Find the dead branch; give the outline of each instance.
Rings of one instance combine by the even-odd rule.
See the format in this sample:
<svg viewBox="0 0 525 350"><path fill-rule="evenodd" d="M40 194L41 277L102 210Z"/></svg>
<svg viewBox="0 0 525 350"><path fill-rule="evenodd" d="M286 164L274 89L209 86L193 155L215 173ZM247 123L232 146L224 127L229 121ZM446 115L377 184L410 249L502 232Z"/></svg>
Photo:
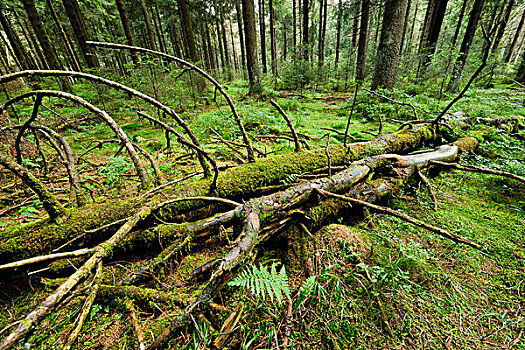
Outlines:
<svg viewBox="0 0 525 350"><path fill-rule="evenodd" d="M158 186L146 192L140 196L137 200L140 200L150 195L155 193L160 190L170 186L186 180L190 178L203 173L204 172L200 171L198 172L194 172L187 175L183 177L169 182Z"/></svg>
<svg viewBox="0 0 525 350"><path fill-rule="evenodd" d="M347 123L345 130L344 137L344 141L343 143L345 147L347 144L347 140L348 132L354 110L356 103L357 96L359 88L359 84L356 84L355 92L354 93L352 105L350 113L348 118Z"/></svg>
<svg viewBox="0 0 525 350"><path fill-rule="evenodd" d="M41 105L43 96L40 94L36 94L36 98L34 104L32 113L30 117L22 126L19 131L15 141L16 159L18 164L22 164L22 156L20 147L20 143L22 139L23 135L33 121L37 118L40 105ZM1 110L5 110L6 107Z"/></svg>
<svg viewBox="0 0 525 350"><path fill-rule="evenodd" d="M109 126L122 142L127 150L141 179L142 182L145 186L149 181L146 170L142 166L139 158L130 140L127 135L117 123L110 117L108 113L98 108L80 97L67 93L59 91L44 90L30 92L20 95L15 98L8 101L1 106L0 105L0 110L6 109L10 105L23 99L28 98L34 95L41 96L49 96L67 99L84 107L95 114ZM2 78L7 76L0 76L0 82Z"/></svg>
<svg viewBox="0 0 525 350"><path fill-rule="evenodd" d="M69 252L64 252L35 257L27 259L6 264L0 266L0 271L3 270L15 268L37 263L55 260L59 259L75 257L84 256L92 253L96 250L93 248L88 249L81 249Z"/></svg>
<svg viewBox="0 0 525 350"><path fill-rule="evenodd" d="M417 170L418 175L422 181L426 186L428 188L429 192L434 204L434 211L437 211L438 207L438 202L434 192L431 184L427 177L424 175L423 174L419 168Z"/></svg>
<svg viewBox="0 0 525 350"><path fill-rule="evenodd" d="M131 320L137 337L137 341L139 345L139 350L144 350L145 348L144 339L144 335L140 326L136 310L134 304L130 301L126 301L125 303L128 310L130 314Z"/></svg>
<svg viewBox="0 0 525 350"><path fill-rule="evenodd" d="M244 154L241 152L236 148L234 146L230 141L224 139L217 131L210 127L209 129L216 135L220 142L224 144L229 148L235 152L238 156L238 158L243 165L245 162L244 158L243 160Z"/></svg>
<svg viewBox="0 0 525 350"><path fill-rule="evenodd" d="M97 82L125 92L132 96L137 97L154 106L175 119L191 140L191 141L195 146L200 147L200 143L191 129L183 119L181 119L175 111L149 96L127 86L110 80L86 73L68 71L52 70L28 70L0 76L0 84L15 80L21 77L32 76L54 76L58 77L65 76L69 76L81 78ZM206 176L210 175L210 173L205 171ZM205 161L201 159L201 165ZM0 106L0 112L3 110ZM206 167L205 163L202 167ZM12 99L16 100L17 98Z"/></svg>
<svg viewBox="0 0 525 350"><path fill-rule="evenodd" d="M475 172L481 173L501 176L509 178L525 183L525 178L508 172L501 171L484 168L479 167L471 165L460 165L456 163L445 163L437 161L433 161L430 163L437 165L444 166L462 171Z"/></svg>
<svg viewBox="0 0 525 350"><path fill-rule="evenodd" d="M93 280L91 289L90 293L86 299L82 308L82 311L78 319L75 327L70 334L66 343L62 350L70 350L73 344L77 339L88 315L90 314L90 311L96 297L97 293L99 289L99 283L102 273L102 261L99 261L97 267L94 279Z"/></svg>
<svg viewBox="0 0 525 350"><path fill-rule="evenodd" d="M466 238L440 228L426 223L417 219L386 207L380 206L356 199L353 198L332 193L318 189L321 194L330 197L335 198L366 207L382 213L391 215L420 227L424 228L441 236L451 240L457 243L461 243L486 253L486 249L478 244Z"/></svg>
<svg viewBox="0 0 525 350"><path fill-rule="evenodd" d="M293 136L293 138L295 145L295 152L299 152L301 151L301 147L298 136L292 123L290 119L284 111L276 101L272 99L269 100L270 104L272 104L284 118Z"/></svg>
<svg viewBox="0 0 525 350"><path fill-rule="evenodd" d="M281 135L257 135L254 137L256 137L260 139L279 139L286 140L290 141L295 142L295 139L292 137ZM306 140L302 140L298 140L305 145L306 149L310 150L311 149Z"/></svg>
<svg viewBox="0 0 525 350"><path fill-rule="evenodd" d="M164 53L144 48L125 45L111 43L87 41L87 44L92 46L116 49L124 49L147 53L159 57L174 61L185 66L198 73L212 83L219 92L223 95L227 102L237 123L247 149L248 159L251 162L255 161L254 151L239 115L232 100L221 85L211 76L200 68L192 64L177 57Z"/></svg>
<svg viewBox="0 0 525 350"><path fill-rule="evenodd" d="M388 97L379 93L375 91L364 88L362 89L369 93L375 95L384 99L392 103L394 103L403 106L408 106L412 109L414 116L415 121L420 119L418 115L416 107L410 103L405 102L401 102Z"/></svg>

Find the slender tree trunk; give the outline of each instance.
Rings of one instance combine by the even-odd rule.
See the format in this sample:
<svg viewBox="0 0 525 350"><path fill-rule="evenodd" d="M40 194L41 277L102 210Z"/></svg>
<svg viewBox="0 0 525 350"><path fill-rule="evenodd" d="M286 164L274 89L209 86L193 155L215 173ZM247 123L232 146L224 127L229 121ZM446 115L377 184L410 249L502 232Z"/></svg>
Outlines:
<svg viewBox="0 0 525 350"><path fill-rule="evenodd" d="M116 4L119 14L126 39L128 45L131 46L135 46L135 44L134 40L128 20L124 6L122 0L116 0ZM131 51L131 57L134 64L138 64L139 60L137 55L135 52ZM50 1L52 0L48 0L46 1Z"/></svg>
<svg viewBox="0 0 525 350"><path fill-rule="evenodd" d="M519 82L520 83L525 84L525 53L522 57L522 60L517 73L516 78L515 80Z"/></svg>
<svg viewBox="0 0 525 350"><path fill-rule="evenodd" d="M200 60L199 59L196 46L195 39L190 11L188 4L186 0L177 0L178 2L180 12L181 24L183 30L184 38L183 40L187 49L187 53L189 58L192 62L196 62Z"/></svg>
<svg viewBox="0 0 525 350"><path fill-rule="evenodd" d="M210 69L214 69L218 68L218 59L216 53L216 51L212 45L212 43L209 29L209 25L206 21L204 24L207 46L209 48L210 64Z"/></svg>
<svg viewBox="0 0 525 350"><path fill-rule="evenodd" d="M63 42L65 48L72 63L73 68L81 73L82 69L75 52L67 34L57 14L54 6L51 0L46 0L46 2L58 29L58 33Z"/></svg>
<svg viewBox="0 0 525 350"><path fill-rule="evenodd" d="M512 55L513 52L516 45L522 29L525 22L525 9L522 13L522 15L517 28L510 45L504 56L504 61L505 63L509 63L511 59Z"/></svg>
<svg viewBox="0 0 525 350"><path fill-rule="evenodd" d="M12 28L9 24L9 22L5 14L5 10L0 7L0 23L2 27L12 49L12 51L21 69L26 70L31 70L37 68L32 61L27 59L29 57L24 50L24 48L20 41L18 36L14 32Z"/></svg>
<svg viewBox="0 0 525 350"><path fill-rule="evenodd" d="M484 3L484 0L475 0L463 40L460 50L460 54L456 61L454 65L452 76L446 91L449 91L455 93L459 90L459 87L463 70L467 59L477 26L478 21L479 21Z"/></svg>
<svg viewBox="0 0 525 350"><path fill-rule="evenodd" d="M272 66L272 73L274 77L278 77L278 69L277 48L277 40L275 24L276 19L275 16L275 11L273 5L273 0L269 0L270 25L271 52Z"/></svg>
<svg viewBox="0 0 525 350"><path fill-rule="evenodd" d="M217 36L216 36L218 44L220 54L221 62L221 68L227 67L225 59L226 60L224 51L223 47L223 43L221 39L221 32L220 27L219 20L216 20L215 25L216 23L216 28Z"/></svg>
<svg viewBox="0 0 525 350"><path fill-rule="evenodd" d="M259 0L259 19L260 37L261 57L263 69L263 73L265 74L267 73L267 69L266 46L266 40L265 17L265 13L264 0Z"/></svg>
<svg viewBox="0 0 525 350"><path fill-rule="evenodd" d="M222 3L219 3L218 8L219 13L220 17L220 38L222 38L223 46L225 61L225 67L229 69L231 68L231 63L230 58L227 41L226 35L225 22L223 14L223 8Z"/></svg>
<svg viewBox="0 0 525 350"><path fill-rule="evenodd" d="M412 0L408 0L406 13L404 21L403 28L402 39L400 47L400 51L399 55L402 56L405 41L407 26L408 28L408 23Z"/></svg>
<svg viewBox="0 0 525 350"><path fill-rule="evenodd" d="M246 63L245 52L245 42L243 30L242 14L240 8L240 0L235 0L235 6L236 16L238 28L240 45L241 53L241 70L246 68L246 66L245 61Z"/></svg>
<svg viewBox="0 0 525 350"><path fill-rule="evenodd" d="M56 69L61 70L63 67L60 62L43 24L37 11L33 0L22 0L25 9L32 27L34 29L43 51L45 57L48 64L51 69ZM68 78L60 78L59 80L60 88L67 92L72 92L71 84Z"/></svg>
<svg viewBox="0 0 525 350"><path fill-rule="evenodd" d="M409 39L405 42L408 42L406 44L405 51L408 50L410 44L412 43L414 34L415 26L417 20L418 8L419 0L416 0L416 2L414 8L414 14L412 22L411 31L410 29Z"/></svg>
<svg viewBox="0 0 525 350"><path fill-rule="evenodd" d="M283 61L286 61L288 56L288 51L289 45L288 40L288 36L287 32L289 27L288 27L287 23L289 23L291 19L289 15L286 15L284 20L283 23L282 31L283 37L283 52L282 50Z"/></svg>
<svg viewBox="0 0 525 350"><path fill-rule="evenodd" d="M418 77L421 78L424 74L431 61L431 57L435 52L436 46L445 14L448 0L434 0L434 4L428 25L430 27L424 31L425 36L421 39L420 53L421 57L418 69Z"/></svg>
<svg viewBox="0 0 525 350"><path fill-rule="evenodd" d="M183 57L180 46L180 42L177 30L178 30L178 27L176 21L176 17L175 12L173 9L172 5L168 2L169 3L166 3L169 16L168 22L169 24L168 29L169 27L170 39L172 46L174 56L179 57Z"/></svg>
<svg viewBox="0 0 525 350"><path fill-rule="evenodd" d="M463 23L463 19L466 9L467 3L468 5L468 0L463 0L462 6L460 10L460 12L458 16L458 20L454 34L452 41L452 46L453 48L456 44L458 38L462 23Z"/></svg>
<svg viewBox="0 0 525 350"><path fill-rule="evenodd" d="M233 63L236 71L237 70L239 69L239 66L237 56L234 39L233 31L232 26L232 22L233 22L230 18L229 24L229 28L232 51Z"/></svg>
<svg viewBox="0 0 525 350"><path fill-rule="evenodd" d="M516 2L515 0L509 0L502 19L499 25L491 50L493 53L497 51L498 48L504 33L507 27L512 10Z"/></svg>
<svg viewBox="0 0 525 350"><path fill-rule="evenodd" d="M262 86L260 77L260 73L258 61L257 38L255 23L255 19L254 0L241 0L244 26L244 31L246 43L246 62L248 71L250 86L250 94L260 94L262 91Z"/></svg>
<svg viewBox="0 0 525 350"><path fill-rule="evenodd" d="M359 24L359 13L358 15L359 9L358 3L357 1L354 7L354 16L352 28L352 34L351 38L352 38L351 42L353 47L356 47L358 38Z"/></svg>
<svg viewBox="0 0 525 350"><path fill-rule="evenodd" d="M153 27L151 22L151 18L148 12L145 0L140 0L140 5L145 22L146 26L146 39L147 47L153 50L156 50L155 37L154 39ZM179 4L179 6L181 6L181 2L185 2L185 0L178 0Z"/></svg>
<svg viewBox="0 0 525 350"><path fill-rule="evenodd" d="M297 45L297 14L296 16L297 11L296 4L297 0L293 0L292 8L293 14L293 43L294 51Z"/></svg>
<svg viewBox="0 0 525 350"><path fill-rule="evenodd" d="M155 0L155 16L158 27L157 31L159 43L163 51L167 53L167 47L163 28L162 27L162 22L159 10L159 5L158 0Z"/></svg>
<svg viewBox="0 0 525 350"><path fill-rule="evenodd" d="M308 62L309 56L309 0L303 0L302 15L302 33L303 59Z"/></svg>
<svg viewBox="0 0 525 350"><path fill-rule="evenodd" d="M335 72L337 72L340 54L341 35L342 9L342 0L339 0L337 10L337 15L336 32L335 55L334 68Z"/></svg>
<svg viewBox="0 0 525 350"><path fill-rule="evenodd" d="M359 34L357 55L356 72L356 81L364 81L366 74L365 65L366 67L366 61L368 41L368 26L369 22L370 0L362 0L361 5L361 18Z"/></svg>
<svg viewBox="0 0 525 350"><path fill-rule="evenodd" d="M407 0L387 0L384 11L380 42L378 48L376 58L376 64L372 86L373 91L378 88L392 89L395 85L397 74L399 56L402 32L403 22L405 16L407 4Z"/></svg>
<svg viewBox="0 0 525 350"><path fill-rule="evenodd" d="M89 69L90 68L96 68L100 67L95 51L85 43L88 39L88 35L83 16L79 7L77 0L62 0L64 7L70 23L72 27L75 38L78 45L83 58Z"/></svg>

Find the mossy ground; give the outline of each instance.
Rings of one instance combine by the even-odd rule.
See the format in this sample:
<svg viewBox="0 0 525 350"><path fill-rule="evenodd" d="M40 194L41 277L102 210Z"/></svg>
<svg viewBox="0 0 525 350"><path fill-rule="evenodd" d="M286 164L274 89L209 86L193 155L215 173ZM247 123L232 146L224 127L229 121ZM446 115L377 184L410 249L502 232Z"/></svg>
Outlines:
<svg viewBox="0 0 525 350"><path fill-rule="evenodd" d="M486 246L492 252L487 256L392 218L373 215L351 229L355 234L366 237L371 252L359 264L343 239L309 252L316 262L317 275L306 287L304 271L289 270L289 280L295 281L291 317L287 317L288 306L257 297L240 288L226 287L218 300L232 311L240 302L244 302L244 313L228 344L231 348L281 348L288 318L292 326L288 346L293 349L338 348L372 349L395 348L471 349L512 347L525 348L522 342L525 262L516 255L525 256L525 188L522 184L485 175L453 172L441 174L431 180L439 202L436 212L425 189L409 190L390 204L396 209L467 237ZM260 140L255 136L287 133L286 123L264 98L273 96L289 115L299 132L319 138L326 133L321 126L344 131L352 102L351 93L335 94L349 96L346 101L315 101L322 93L306 92L308 99L280 98L273 92L261 99L239 99L247 93L245 83L233 83L229 89L250 134L257 140L256 147L267 152L287 153L293 151L293 142ZM184 151L176 147L170 154L162 151L166 145L164 133L136 116L137 102L110 90L98 91L91 85L78 85L74 89L83 97L106 109L132 138L154 156L168 179L174 179L200 169L193 158L180 158ZM235 154L224 145L211 142L211 126L229 140L239 141L240 137L227 107L219 101L219 108L211 99L194 101L176 89L161 86L157 92L161 100L177 109L193 128L206 149L224 165L236 164ZM103 206L105 198L124 198L137 193L138 182L128 161L120 154L110 162L120 148L116 145L106 145L78 162L82 182L91 199ZM123 299L110 302L97 300L78 343L78 349L136 349L136 338ZM188 247L191 254L167 266L145 286L185 296L196 295L206 280L188 283L186 278L193 268L221 255L230 244L231 232L225 232L202 245ZM51 281L36 274L31 277L3 276L0 291L0 330L33 309L53 290ZM523 95L503 88L492 90L472 90L455 108L469 118L524 114ZM395 131L399 125L387 120L412 118L411 108L379 103L379 99L360 91L349 132L356 137L373 138L362 131L378 131L378 114L383 117L384 133ZM524 143L497 132L486 140L487 146L467 161L524 175ZM45 320L28 340L37 349L58 349L62 347L83 303L84 295L80 294ZM216 337L209 322L217 329L230 313L215 311L195 320L184 335L172 341L172 348L206 348ZM138 307L147 342L180 311L180 305L151 303ZM78 154L82 154L92 140L113 138L108 128L92 120L62 131ZM129 276L157 254L153 249L129 261L112 261L106 268L102 282L110 284ZM0 218L0 227L33 220L43 214L40 206L36 204L21 207ZM411 95L396 91L390 96L429 110L441 109L446 101L439 102L429 93ZM279 241L272 251L267 246L259 251L256 263L266 265L281 260L284 250ZM43 172L43 162L28 141L28 160L25 165L35 172ZM84 112L64 102L55 106L65 119ZM55 183L57 196L68 204L66 181ZM15 186L13 191L9 188L0 210L24 190ZM61 167L50 168L49 177L56 180L66 178ZM28 103L18 111L22 119L30 115L32 106ZM52 126L64 123L43 110L41 118L52 120ZM325 147L326 138L309 140L312 147ZM332 133L331 144L341 144L341 138ZM155 111L142 106L142 110L156 116ZM435 114L421 112L420 117L429 118ZM3 174L6 186L13 180ZM149 89L134 81L135 88ZM54 160L49 148L49 161Z"/></svg>

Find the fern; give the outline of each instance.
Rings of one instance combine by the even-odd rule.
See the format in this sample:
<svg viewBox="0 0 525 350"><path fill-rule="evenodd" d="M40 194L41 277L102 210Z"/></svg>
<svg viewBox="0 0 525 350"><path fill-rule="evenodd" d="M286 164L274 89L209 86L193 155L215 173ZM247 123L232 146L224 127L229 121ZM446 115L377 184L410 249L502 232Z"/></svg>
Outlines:
<svg viewBox="0 0 525 350"><path fill-rule="evenodd" d="M264 299L269 297L272 302L275 297L280 305L283 300L283 296L289 299L291 293L288 284L288 279L284 265L278 273L277 271L275 263L273 263L269 270L265 267L261 266L258 268L253 264L251 269L247 268L240 272L233 280L228 283L229 286L238 286L249 289L251 293Z"/></svg>

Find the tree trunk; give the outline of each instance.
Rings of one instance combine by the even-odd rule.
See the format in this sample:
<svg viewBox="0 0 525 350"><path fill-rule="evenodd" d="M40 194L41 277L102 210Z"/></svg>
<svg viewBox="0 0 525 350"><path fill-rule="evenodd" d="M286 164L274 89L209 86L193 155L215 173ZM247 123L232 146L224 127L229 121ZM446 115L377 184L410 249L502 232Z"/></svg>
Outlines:
<svg viewBox="0 0 525 350"><path fill-rule="evenodd" d="M499 27L494 40L493 43L491 50L493 53L497 51L498 48L508 23L511 13L516 1L514 0L509 0L502 19L500 23L499 22Z"/></svg>
<svg viewBox="0 0 525 350"><path fill-rule="evenodd" d="M525 84L525 53L522 57L522 59L521 63L517 72L516 79L519 83Z"/></svg>
<svg viewBox="0 0 525 350"><path fill-rule="evenodd" d="M261 58L263 69L263 73L266 74L267 72L266 44L265 13L265 8L264 6L265 0L259 0L259 22L260 40L261 54Z"/></svg>
<svg viewBox="0 0 525 350"><path fill-rule="evenodd" d="M408 27L408 23L410 12L412 0L408 0L406 13L403 25L402 40L401 39L400 51L399 55L402 57L405 40L407 27Z"/></svg>
<svg viewBox="0 0 525 350"><path fill-rule="evenodd" d="M242 14L240 8L240 0L235 0L235 4L236 16L238 28L240 45L241 53L241 69L245 69L246 67L245 46L245 41L244 37L243 28Z"/></svg>
<svg viewBox="0 0 525 350"><path fill-rule="evenodd" d="M3 29L8 41L11 46L13 54L16 58L21 69L26 70L34 69L36 68L33 62L27 58L29 57L25 51L23 45L20 43L19 38L13 31L6 16L4 10L0 7L0 23Z"/></svg>
<svg viewBox="0 0 525 350"><path fill-rule="evenodd" d="M460 12L458 16L458 19L456 27L452 41L452 46L453 48L456 44L458 38L462 23L463 23L463 19L466 9L467 3L468 5L468 0L463 0L462 6Z"/></svg>
<svg viewBox="0 0 525 350"><path fill-rule="evenodd" d="M169 25L170 39L172 46L174 56L182 58L183 56L181 51L180 42L178 34L178 27L176 21L175 13L171 4L168 1L167 6L169 17L168 21Z"/></svg>
<svg viewBox="0 0 525 350"><path fill-rule="evenodd" d="M292 8L293 16L293 45L295 51L297 44L297 8L296 4L297 0L293 0Z"/></svg>
<svg viewBox="0 0 525 350"><path fill-rule="evenodd" d="M309 0L303 0L302 15L302 43L303 51L302 56L303 60L308 61L309 57Z"/></svg>
<svg viewBox="0 0 525 350"><path fill-rule="evenodd" d="M506 51L504 58L504 63L509 63L511 59L514 49L516 45L522 29L525 22L525 9L522 13L522 15L519 23L509 48Z"/></svg>
<svg viewBox="0 0 525 350"><path fill-rule="evenodd" d="M273 5L273 0L269 0L270 25L271 52L272 66L272 73L274 77L278 77L278 69L277 48L277 40L275 24L275 11Z"/></svg>
<svg viewBox="0 0 525 350"><path fill-rule="evenodd" d="M153 31L153 27L151 22L151 18L148 12L145 0L140 0L140 4L143 16L145 21L146 27L146 47L152 50L156 50L156 45ZM178 0L179 2L179 8L181 5L181 1L185 3L185 0Z"/></svg>
<svg viewBox="0 0 525 350"><path fill-rule="evenodd" d="M135 44L134 40L128 20L124 6L122 0L116 0L116 6L119 14L126 39L128 45L131 46L135 46ZM137 54L133 52L131 52L131 57L134 64L138 64L139 60Z"/></svg>
<svg viewBox="0 0 525 350"><path fill-rule="evenodd" d="M421 39L421 43L419 53L421 56L418 69L418 78L422 77L431 61L431 57L435 52L436 46L445 14L448 0L432 0L433 4L429 18L428 26L424 31L424 35Z"/></svg>
<svg viewBox="0 0 525 350"><path fill-rule="evenodd" d="M368 28L369 20L370 0L363 0L361 3L361 25L359 33L358 48L357 54L356 73L356 81L364 81L366 74L366 61L368 41Z"/></svg>
<svg viewBox="0 0 525 350"><path fill-rule="evenodd" d="M16 21L21 30L23 35L25 38L31 52L33 53L34 57L35 66L41 69L47 69L49 68L35 34L31 27L31 25L18 13L16 9L13 9ZM29 55L29 59L33 60L33 56Z"/></svg>
<svg viewBox="0 0 525 350"><path fill-rule="evenodd" d="M419 0L416 0L416 2L414 6L414 14L412 22L412 24L408 40L407 39L406 44L405 51L408 50L409 46L412 42L415 28L416 20L417 22L418 6ZM408 8L407 11L408 13Z"/></svg>
<svg viewBox="0 0 525 350"><path fill-rule="evenodd" d="M193 32L193 28L190 10L188 4L186 0L177 0L179 7L181 21L181 25L183 30L183 41L187 50L187 54L190 61L195 62L199 61L195 40L195 37Z"/></svg>
<svg viewBox="0 0 525 350"><path fill-rule="evenodd" d="M260 94L263 90L260 77L260 71L258 61L258 52L257 37L255 23L255 19L254 0L241 0L244 26L244 34L246 42L246 64L248 72L250 86L249 90L250 94Z"/></svg>
<svg viewBox="0 0 525 350"><path fill-rule="evenodd" d="M77 0L62 0L64 7L70 23L72 27L75 38L78 45L81 53L85 62L89 68L99 68L100 66L95 51L85 43L88 41L88 35L84 20L84 16L82 14Z"/></svg>
<svg viewBox="0 0 525 350"><path fill-rule="evenodd" d="M226 35L225 22L223 12L223 7L222 2L219 2L218 6L218 10L220 18L219 24L220 26L220 37L222 40L224 53L225 63L225 68L230 69L231 67L231 63L230 58L227 41Z"/></svg>
<svg viewBox="0 0 525 350"><path fill-rule="evenodd" d="M459 90L460 83L462 74L477 27L477 24L480 18L484 3L484 0L475 0L470 16L460 50L460 54L456 61L454 65L451 79L447 88L447 92L448 91L455 93Z"/></svg>
<svg viewBox="0 0 525 350"><path fill-rule="evenodd" d="M342 6L342 0L339 0L337 10L336 36L335 55L334 67L334 71L337 72L339 60L340 50L341 38Z"/></svg>
<svg viewBox="0 0 525 350"><path fill-rule="evenodd" d="M376 59L376 64L372 86L373 91L378 88L392 89L395 85L397 74L399 56L402 32L403 22L405 16L407 4L407 0L387 0L386 2L383 19L380 42L378 47Z"/></svg>
<svg viewBox="0 0 525 350"><path fill-rule="evenodd" d="M360 20L358 13L359 9L357 1L354 7L354 17L353 21L352 30L351 41L352 47L356 47L358 39L359 25L359 18Z"/></svg>
<svg viewBox="0 0 525 350"><path fill-rule="evenodd" d="M45 57L48 64L51 69L61 70L62 66L55 51L53 46L41 21L33 0L22 0L24 7L29 19L31 25L34 29L43 51ZM71 84L68 78L59 78L59 84L61 89L67 92L71 92L72 90Z"/></svg>
<svg viewBox="0 0 525 350"><path fill-rule="evenodd" d="M58 33L61 38L72 63L73 68L77 71L82 71L82 69L75 52L67 34L63 27L61 22L57 14L54 6L51 0L45 0L49 8L53 18L56 24L58 29Z"/></svg>

